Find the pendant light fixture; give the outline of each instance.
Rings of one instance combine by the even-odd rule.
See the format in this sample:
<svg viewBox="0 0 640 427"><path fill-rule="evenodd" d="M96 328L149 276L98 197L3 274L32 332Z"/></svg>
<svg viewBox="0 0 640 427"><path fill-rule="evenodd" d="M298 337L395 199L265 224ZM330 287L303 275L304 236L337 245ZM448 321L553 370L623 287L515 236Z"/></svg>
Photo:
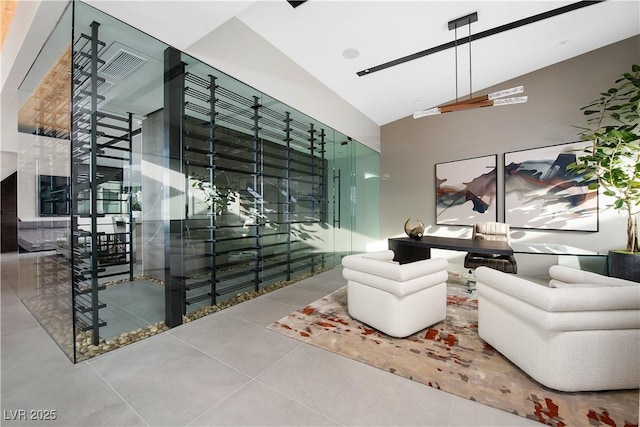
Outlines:
<svg viewBox="0 0 640 427"><path fill-rule="evenodd" d="M516 97L510 96L524 92L524 86L519 86L499 91L476 97L472 97L471 60L471 23L478 21L477 12L448 22L448 28L455 31L455 46L456 94L456 102L415 112L412 117L416 119L427 116L450 112L484 107L510 105L527 102L528 96L522 96ZM457 29L465 25L469 26L468 36L469 52L469 99L458 101L458 56L457 52L458 38Z"/></svg>

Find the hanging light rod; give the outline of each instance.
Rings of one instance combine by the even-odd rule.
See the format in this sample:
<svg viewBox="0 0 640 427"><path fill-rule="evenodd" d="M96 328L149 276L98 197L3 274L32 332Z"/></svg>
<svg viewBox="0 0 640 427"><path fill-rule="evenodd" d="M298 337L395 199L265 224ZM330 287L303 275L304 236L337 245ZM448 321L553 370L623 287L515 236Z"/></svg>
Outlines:
<svg viewBox="0 0 640 427"><path fill-rule="evenodd" d="M469 99L453 103L416 112L412 115L414 119L444 113L484 107L509 105L527 102L527 96L515 97L508 97L508 96L524 92L524 86L519 86L512 88L499 91Z"/></svg>
<svg viewBox="0 0 640 427"><path fill-rule="evenodd" d="M594 1L581 1L525 18L478 33L465 40L464 39L458 40L457 46L462 44L481 39L490 36L553 17L589 6L601 3L606 0L596 0ZM447 43L412 54L372 67L363 70L356 73L360 77L369 75L379 71L445 50L456 47L456 41L452 41ZM460 23L458 26L469 24L476 21L469 21L464 23ZM458 20L454 20L449 23L449 30L456 27L451 27L451 23ZM463 19L468 17L458 18Z"/></svg>
<svg viewBox="0 0 640 427"><path fill-rule="evenodd" d="M444 113L484 107L508 105L527 102L527 96L514 97L512 96L524 92L524 86L519 86L504 90L494 92L484 95L472 97L472 87L471 74L472 70L471 63L471 42L469 41L469 75L470 79L469 84L469 99L458 102L458 86L457 82L458 74L457 57L456 60L456 102L416 112L413 115L414 119ZM458 42L457 33L457 29L462 26L469 26L469 39L471 38L471 23L478 21L477 13L474 13L449 21L448 26L449 30L456 30L456 43ZM456 48L456 58L457 56L457 46Z"/></svg>

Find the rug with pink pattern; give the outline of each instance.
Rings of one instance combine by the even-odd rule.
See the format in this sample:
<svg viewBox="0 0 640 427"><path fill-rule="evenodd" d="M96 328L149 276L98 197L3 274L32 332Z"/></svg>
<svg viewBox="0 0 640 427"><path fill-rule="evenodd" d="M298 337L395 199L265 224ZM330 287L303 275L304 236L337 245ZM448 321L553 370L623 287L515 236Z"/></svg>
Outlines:
<svg viewBox="0 0 640 427"><path fill-rule="evenodd" d="M449 286L447 314L446 320L406 338L401 339L390 337L350 317L347 311L347 293L344 287L271 324L269 329L319 347L458 396L552 426L638 426L639 390L569 393L551 390L534 381L480 338L477 333L477 300L462 291L456 291L454 286Z"/></svg>

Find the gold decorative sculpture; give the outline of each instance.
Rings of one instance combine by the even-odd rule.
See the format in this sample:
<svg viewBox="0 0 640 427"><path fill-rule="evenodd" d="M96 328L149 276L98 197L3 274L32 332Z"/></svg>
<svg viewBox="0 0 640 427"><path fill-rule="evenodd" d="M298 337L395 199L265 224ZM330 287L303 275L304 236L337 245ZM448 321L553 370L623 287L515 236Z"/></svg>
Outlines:
<svg viewBox="0 0 640 427"><path fill-rule="evenodd" d="M421 240L423 236L425 227L421 220L417 220L418 224L418 226L414 228L410 228L409 224L412 218L408 218L404 226L405 232L408 236L410 238L414 240Z"/></svg>

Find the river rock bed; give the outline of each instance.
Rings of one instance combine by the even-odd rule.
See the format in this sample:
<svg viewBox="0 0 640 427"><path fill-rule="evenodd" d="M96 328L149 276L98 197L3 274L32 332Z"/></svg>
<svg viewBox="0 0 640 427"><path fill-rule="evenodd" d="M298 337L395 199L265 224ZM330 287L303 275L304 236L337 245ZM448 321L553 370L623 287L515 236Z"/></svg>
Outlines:
<svg viewBox="0 0 640 427"><path fill-rule="evenodd" d="M93 335L91 330L83 331L76 334L76 341L77 361L85 360L125 346L165 331L169 329L163 320L146 327L140 328L130 332L125 332L117 336L107 340L103 338L99 339L98 345L93 345Z"/></svg>

